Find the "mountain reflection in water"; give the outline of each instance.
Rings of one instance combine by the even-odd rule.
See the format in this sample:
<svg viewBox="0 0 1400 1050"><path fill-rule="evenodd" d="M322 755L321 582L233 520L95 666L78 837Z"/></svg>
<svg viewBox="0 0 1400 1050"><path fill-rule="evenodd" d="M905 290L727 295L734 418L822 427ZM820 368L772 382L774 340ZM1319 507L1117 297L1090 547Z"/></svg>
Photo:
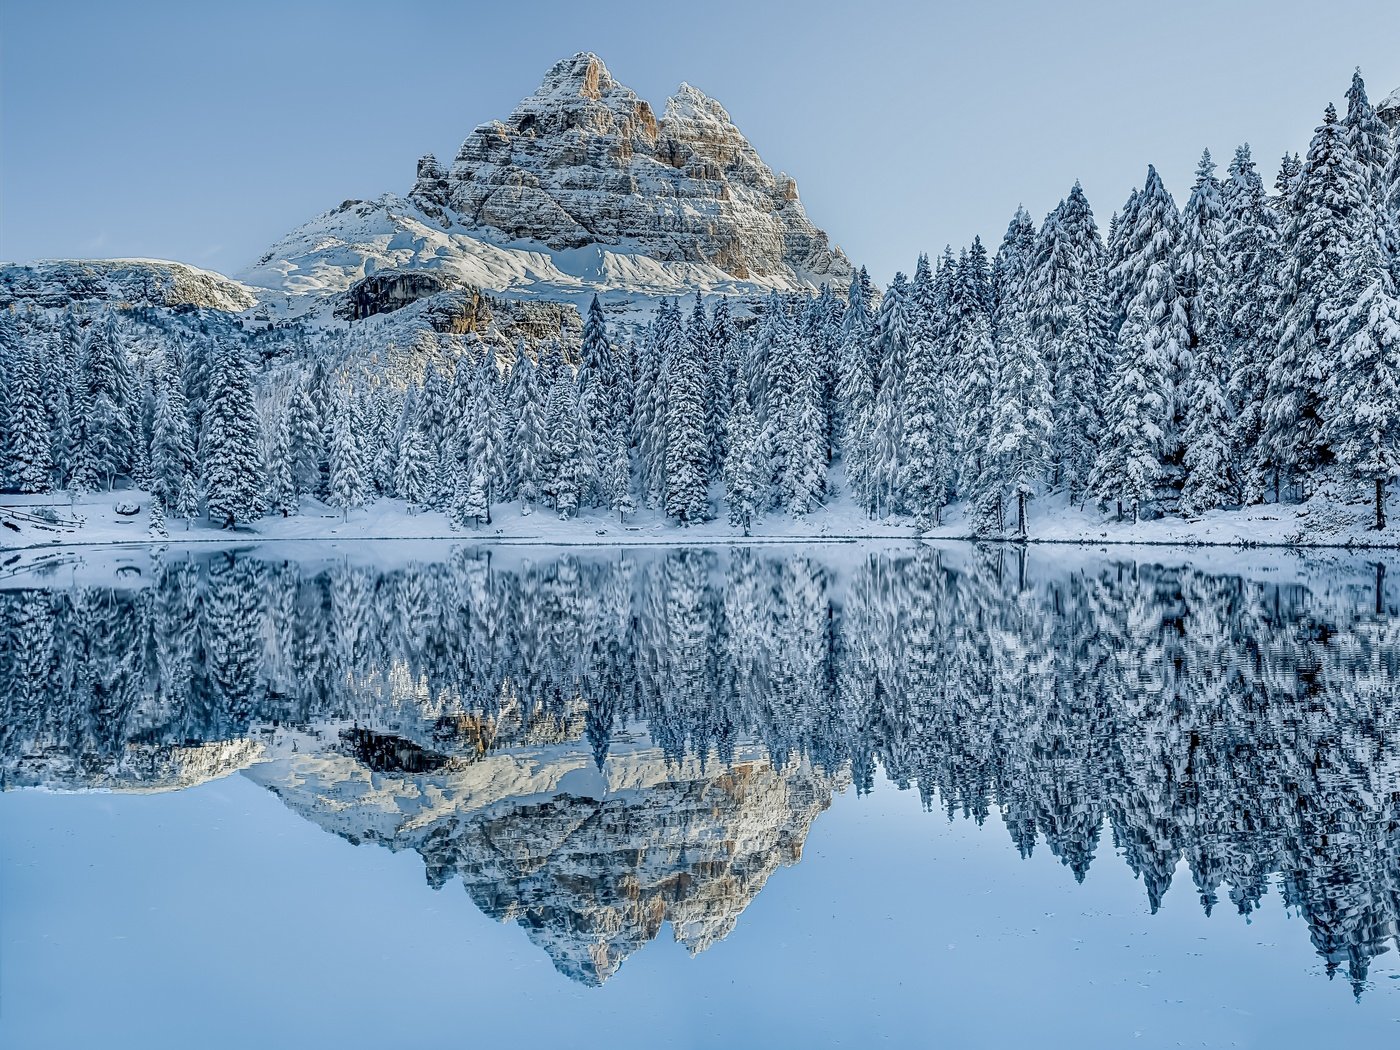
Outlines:
<svg viewBox="0 0 1400 1050"><path fill-rule="evenodd" d="M444 561L397 568L270 562L250 553L166 558L143 583L0 590L0 787L176 790L239 770L311 822L350 841L417 851L435 888L457 877L484 913L515 921L570 979L600 985L667 923L693 953L725 938L776 867L797 863L811 824L838 792L874 790L877 771L950 815L1000 820L1023 856L1042 843L1081 881L1098 855L1130 865L1155 912L1183 860L1205 911L1224 905L1248 917L1272 886L1307 927L1328 974L1343 973L1361 995L1372 959L1394 945L1400 908L1399 618L1382 576L1318 589L1130 562L1041 571L1013 553L878 552L837 565L792 552L677 550L521 558L464 549Z"/></svg>

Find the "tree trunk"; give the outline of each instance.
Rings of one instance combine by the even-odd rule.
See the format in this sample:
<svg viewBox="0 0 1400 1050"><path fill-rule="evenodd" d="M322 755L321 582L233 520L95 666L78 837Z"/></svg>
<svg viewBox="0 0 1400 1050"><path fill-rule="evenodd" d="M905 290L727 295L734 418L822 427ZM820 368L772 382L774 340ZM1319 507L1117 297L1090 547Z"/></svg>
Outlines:
<svg viewBox="0 0 1400 1050"><path fill-rule="evenodd" d="M1378 475L1375 479L1375 530L1384 530L1386 523L1384 507L1385 499L1385 479Z"/></svg>
<svg viewBox="0 0 1400 1050"><path fill-rule="evenodd" d="M1023 491L1018 493L1018 535L1023 539L1027 538L1026 495Z"/></svg>

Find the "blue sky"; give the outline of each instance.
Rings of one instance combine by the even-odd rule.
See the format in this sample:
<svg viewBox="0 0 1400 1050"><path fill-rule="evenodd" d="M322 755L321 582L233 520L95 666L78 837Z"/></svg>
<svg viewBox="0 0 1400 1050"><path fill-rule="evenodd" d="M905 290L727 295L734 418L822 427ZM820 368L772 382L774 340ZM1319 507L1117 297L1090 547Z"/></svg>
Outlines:
<svg viewBox="0 0 1400 1050"><path fill-rule="evenodd" d="M1283 149L1303 149L1327 101L1341 101L1353 68L1360 64L1376 101L1400 84L1400 5L1390 0L1141 3L1131 0L1073 3L773 3L706 0L704 4L356 2L126 4L4 0L0 22L0 257L163 256L236 273L284 231L345 199L408 189L416 157L429 149L449 158L475 124L505 115L556 59L583 49L599 53L617 78L657 104L686 80L720 100L770 164L794 174L811 217L881 280L944 244L999 238L1018 202L1039 218L1080 178L1103 226L1153 161L1181 200L1203 146L1224 165L1238 141L1249 140L1270 182Z"/></svg>

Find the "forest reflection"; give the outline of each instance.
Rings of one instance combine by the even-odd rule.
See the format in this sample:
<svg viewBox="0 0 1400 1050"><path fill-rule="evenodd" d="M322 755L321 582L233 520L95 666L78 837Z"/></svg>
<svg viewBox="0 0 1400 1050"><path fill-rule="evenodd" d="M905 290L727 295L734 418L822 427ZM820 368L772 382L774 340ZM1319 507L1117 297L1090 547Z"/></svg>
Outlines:
<svg viewBox="0 0 1400 1050"><path fill-rule="evenodd" d="M457 877L487 914L516 921L568 977L598 985L665 924L694 952L726 936L773 869L799 860L809 826L839 790L874 791L880 775L946 813L1001 822L1023 856L1045 847L1080 881L1100 854L1118 855L1140 879L1153 912L1176 877L1188 875L1201 906L1251 914L1272 887L1306 924L1328 974L1343 974L1361 994L1372 958L1394 945L1400 908L1399 618L1382 576L1323 589L1144 564L1100 562L1042 571L998 550L957 557L929 549L859 554L840 564L788 551L694 550L523 557L464 549L439 562L392 567L275 562L233 553L164 559L138 586L61 586L0 590L0 787L179 789L240 769L308 819L349 840L417 850L435 887Z"/></svg>

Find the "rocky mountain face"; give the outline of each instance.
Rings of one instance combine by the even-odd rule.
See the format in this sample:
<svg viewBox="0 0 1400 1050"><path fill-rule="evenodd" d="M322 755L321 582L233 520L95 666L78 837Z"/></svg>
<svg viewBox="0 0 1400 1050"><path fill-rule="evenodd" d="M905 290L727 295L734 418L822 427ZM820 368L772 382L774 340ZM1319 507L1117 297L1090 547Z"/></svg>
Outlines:
<svg viewBox="0 0 1400 1050"><path fill-rule="evenodd" d="M387 270L410 282L429 270L438 284L578 300L594 294L673 295L695 290L738 293L846 283L851 265L806 216L793 179L769 169L718 102L683 84L658 118L649 103L615 80L597 56L583 53L555 64L539 87L505 119L483 124L469 135L449 168L430 155L422 157L407 197L387 194L373 201L349 201L293 231L265 253L243 276L247 282L276 294L339 293Z"/></svg>
<svg viewBox="0 0 1400 1050"><path fill-rule="evenodd" d="M613 78L598 56L583 53L555 64L535 93L523 100L506 120L483 124L465 140L449 172L444 173L431 155L422 159L410 198L445 226L453 221L496 230L510 239L538 241L555 250L632 241L654 259L711 264L742 280L756 276L847 275L844 258L830 249L826 236L807 219L791 177L773 174L719 103L686 83L667 102L659 120L648 103Z"/></svg>

